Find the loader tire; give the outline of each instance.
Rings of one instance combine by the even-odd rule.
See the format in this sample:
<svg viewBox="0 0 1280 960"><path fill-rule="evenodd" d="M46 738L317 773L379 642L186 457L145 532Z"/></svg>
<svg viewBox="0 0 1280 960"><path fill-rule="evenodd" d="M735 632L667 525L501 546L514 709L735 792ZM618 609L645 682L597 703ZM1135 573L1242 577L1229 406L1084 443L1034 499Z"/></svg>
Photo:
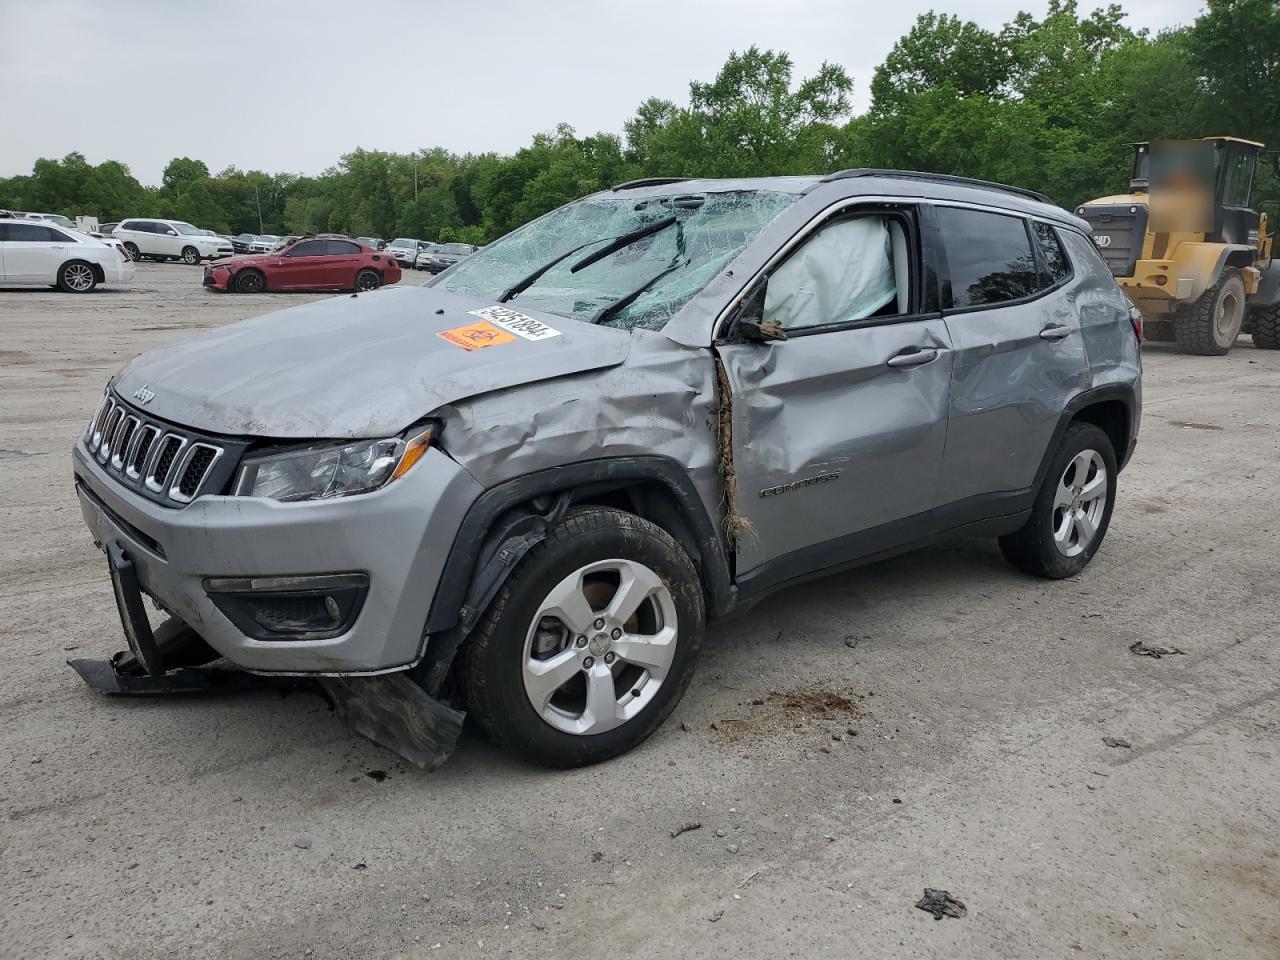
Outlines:
<svg viewBox="0 0 1280 960"><path fill-rule="evenodd" d="M1206 290L1197 301L1179 307L1173 317L1174 336L1180 353L1209 356L1226 355L1234 345L1243 324L1246 295L1242 278L1237 269L1225 269L1218 282Z"/></svg>
<svg viewBox="0 0 1280 960"><path fill-rule="evenodd" d="M1274 350L1280 350L1280 303L1264 306L1257 306L1252 308L1249 313L1249 320L1252 327L1252 336L1255 347L1259 349Z"/></svg>

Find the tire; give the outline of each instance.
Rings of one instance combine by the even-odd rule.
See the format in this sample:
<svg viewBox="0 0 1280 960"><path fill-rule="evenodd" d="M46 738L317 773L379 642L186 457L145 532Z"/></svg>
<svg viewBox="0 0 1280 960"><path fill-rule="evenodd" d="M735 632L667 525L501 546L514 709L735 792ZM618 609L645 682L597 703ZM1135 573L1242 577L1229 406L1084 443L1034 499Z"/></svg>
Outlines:
<svg viewBox="0 0 1280 960"><path fill-rule="evenodd" d="M355 290L358 292L368 292L376 289L382 285L382 277L373 269L366 268L359 271L355 278Z"/></svg>
<svg viewBox="0 0 1280 960"><path fill-rule="evenodd" d="M1143 321L1143 341L1160 342L1170 342L1174 341L1173 325L1171 320L1162 319L1158 320Z"/></svg>
<svg viewBox="0 0 1280 960"><path fill-rule="evenodd" d="M134 262L140 262L142 258L139 248L132 242L125 242L124 246L127 253Z"/></svg>
<svg viewBox="0 0 1280 960"><path fill-rule="evenodd" d="M1005 559L1024 573L1054 579L1062 579L1078 575L1089 562L1105 538L1113 510L1116 493L1117 462L1115 452L1106 433L1094 424L1073 421L1063 434L1035 499L1030 517L1023 528L998 540ZM1101 470L1104 486L1096 498L1081 497L1080 486L1088 489ZM1085 539L1085 520L1094 532ZM1078 504L1081 516L1073 520L1074 509ZM1087 471L1082 482L1080 470Z"/></svg>
<svg viewBox="0 0 1280 960"><path fill-rule="evenodd" d="M1243 324L1246 295L1242 278L1236 269L1225 269L1216 284L1209 288L1193 303L1181 305L1173 316L1174 337L1180 352L1187 354L1213 356L1226 354L1234 345Z"/></svg>
<svg viewBox="0 0 1280 960"><path fill-rule="evenodd" d="M181 253L181 260L188 265L198 265L201 261L201 256L198 250L194 247L190 246L185 246Z"/></svg>
<svg viewBox="0 0 1280 960"><path fill-rule="evenodd" d="M1251 309L1249 315L1252 331L1253 342L1256 348L1268 350L1280 350L1280 303L1267 306L1258 306Z"/></svg>
<svg viewBox="0 0 1280 960"><path fill-rule="evenodd" d="M246 269L236 275L234 286L237 293L261 293L266 291L266 282L264 274L260 271L255 269Z"/></svg>
<svg viewBox="0 0 1280 960"><path fill-rule="evenodd" d="M57 287L63 291L71 293L90 293L96 288L98 281L95 273L91 265L82 260L74 260L62 265L59 269Z"/></svg>
<svg viewBox="0 0 1280 960"><path fill-rule="evenodd" d="M647 520L614 508L591 506L573 509L516 565L471 636L462 656L462 677L471 714L492 742L529 762L559 769L601 762L634 748L657 729L682 697L692 677L704 629L704 604L700 580L691 559L669 534ZM636 600L635 614L619 620L611 620L608 605L626 596ZM560 663L543 678L536 670L541 663ZM565 612L550 613L559 595ZM590 709L588 692L599 695ZM648 643L627 638L650 636Z"/></svg>

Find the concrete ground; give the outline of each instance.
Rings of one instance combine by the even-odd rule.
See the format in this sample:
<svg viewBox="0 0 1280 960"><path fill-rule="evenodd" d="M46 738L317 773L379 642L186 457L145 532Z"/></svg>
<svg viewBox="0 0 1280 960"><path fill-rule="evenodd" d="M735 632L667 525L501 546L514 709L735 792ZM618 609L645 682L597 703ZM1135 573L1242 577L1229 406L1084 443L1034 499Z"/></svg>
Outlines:
<svg viewBox="0 0 1280 960"><path fill-rule="evenodd" d="M410 768L345 728L314 695L265 693L157 702L107 700L82 685L63 660L106 655L123 646L102 556L91 546L72 490L68 453L109 376L138 351L307 297L208 295L194 267L142 264L132 284L82 297L43 290L0 290L0 655L0 957L582 957L616 953L635 957L1274 958L1280 955L1280 493L1280 356L1243 343L1227 358L1189 358L1149 345L1143 433L1102 552L1078 580L1051 584L1015 574L991 542L962 542L796 588L711 631L693 687L670 721L640 749L612 763L564 774L521 766L469 730L455 758L433 775ZM937 920L913 906L926 887L943 888L967 905L967 916ZM1158 660L1130 653L1134 640L1184 651ZM672 828L692 820L703 826L672 838Z"/></svg>

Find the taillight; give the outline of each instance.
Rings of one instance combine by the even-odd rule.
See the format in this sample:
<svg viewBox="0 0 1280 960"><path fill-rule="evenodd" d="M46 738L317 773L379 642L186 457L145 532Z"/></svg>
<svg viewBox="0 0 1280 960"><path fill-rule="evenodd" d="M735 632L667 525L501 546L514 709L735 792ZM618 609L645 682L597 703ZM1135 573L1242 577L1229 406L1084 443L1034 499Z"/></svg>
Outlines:
<svg viewBox="0 0 1280 960"><path fill-rule="evenodd" d="M131 260L127 250L122 244L118 243L115 245L124 260Z"/></svg>
<svg viewBox="0 0 1280 960"><path fill-rule="evenodd" d="M1129 318L1135 335L1139 343L1144 342L1143 319L1141 312L1136 306L1131 305L1129 309Z"/></svg>

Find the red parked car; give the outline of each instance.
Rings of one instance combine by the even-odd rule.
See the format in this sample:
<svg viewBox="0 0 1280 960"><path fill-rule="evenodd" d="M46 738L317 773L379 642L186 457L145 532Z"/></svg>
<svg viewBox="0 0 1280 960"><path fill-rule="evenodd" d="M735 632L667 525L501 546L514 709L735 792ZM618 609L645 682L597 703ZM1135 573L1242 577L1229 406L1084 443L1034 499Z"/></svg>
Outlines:
<svg viewBox="0 0 1280 960"><path fill-rule="evenodd" d="M314 236L301 238L273 253L223 258L205 266L203 284L209 288L247 293L289 290L352 290L363 292L397 282L401 279L401 269L395 259L348 238L336 236Z"/></svg>

